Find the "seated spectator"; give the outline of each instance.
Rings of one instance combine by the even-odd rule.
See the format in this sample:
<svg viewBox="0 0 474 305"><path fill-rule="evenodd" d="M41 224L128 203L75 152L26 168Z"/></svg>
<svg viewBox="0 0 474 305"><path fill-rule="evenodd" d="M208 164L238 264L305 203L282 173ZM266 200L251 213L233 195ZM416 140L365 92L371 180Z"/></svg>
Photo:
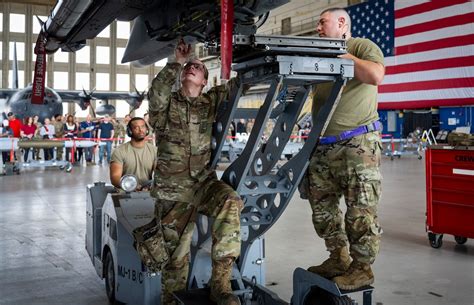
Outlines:
<svg viewBox="0 0 474 305"><path fill-rule="evenodd" d="M20 131L20 135L23 140L30 140L34 137L36 130L36 126L33 122L33 118L31 117L25 117L24 121L24 125L22 125ZM24 148L24 162L28 162L28 157L30 149L31 148Z"/></svg>
<svg viewBox="0 0 474 305"><path fill-rule="evenodd" d="M9 126L9 121L4 119L1 127L0 130L0 138L9 138L13 137L13 131ZM5 165L5 163L10 161L10 152L8 151L2 151L1 155L3 164Z"/></svg>
<svg viewBox="0 0 474 305"><path fill-rule="evenodd" d="M77 138L78 127L77 126L74 120L74 116L70 115L68 115L66 121L67 122L63 125L64 133L64 137L70 139ZM66 160L68 161L72 161L71 153L72 149L73 148L66 148Z"/></svg>
<svg viewBox="0 0 474 305"><path fill-rule="evenodd" d="M44 139L53 139L55 134L55 128L53 124L52 126L50 119L46 118L44 121L44 125L40 128L40 132L39 133L43 140ZM55 148L44 148L44 154L45 160L49 160L53 159L54 149Z"/></svg>

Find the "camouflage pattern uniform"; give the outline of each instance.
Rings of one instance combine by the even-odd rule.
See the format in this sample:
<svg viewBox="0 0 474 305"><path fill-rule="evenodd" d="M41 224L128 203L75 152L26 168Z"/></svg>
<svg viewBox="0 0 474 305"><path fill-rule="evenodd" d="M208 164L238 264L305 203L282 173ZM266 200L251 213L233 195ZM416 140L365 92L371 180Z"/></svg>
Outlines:
<svg viewBox="0 0 474 305"><path fill-rule="evenodd" d="M40 129L41 129L43 125L39 122L37 122L36 124L35 122L36 128L35 133L33 139L40 140L38 139L42 139L41 135L40 134ZM38 148L34 148L33 151L33 159L36 160L40 160L40 149Z"/></svg>
<svg viewBox="0 0 474 305"><path fill-rule="evenodd" d="M381 141L379 132L375 131L360 135L347 140L340 141L336 143L318 146L311 159L308 171L309 185L309 196L312 212L312 219L317 234L325 240L328 251L332 253L337 249L341 249L349 244L353 267L363 264L370 267L379 251L380 236L382 231L377 218L377 206L381 192L381 175L379 170L381 155ZM362 82L356 78L349 80L344 88L338 105L328 125L324 136L336 136L359 127L371 124L378 120L377 105L377 86ZM348 38L347 43L347 51L356 57L365 60L384 65L383 54L379 47L368 39L356 38ZM323 83L317 85L314 91L312 110L314 123L317 114L322 105L329 95L332 83ZM339 200L344 195L347 211L343 222L342 213L338 206ZM367 273L373 282L373 275L371 271ZM349 275L353 268L349 268L345 274ZM341 284L335 278L336 284Z"/></svg>
<svg viewBox="0 0 474 305"><path fill-rule="evenodd" d="M348 140L332 144L318 146L310 161L310 169L307 174L309 182L310 202L313 214L312 218L315 229L318 235L325 240L328 251L332 251L345 246L349 240L351 257L361 263L372 264L379 250L381 229L377 219L377 205L381 192L381 177L379 169L381 156L381 142L378 132L372 132L355 137ZM342 211L338 208L340 196L344 196L347 207L343 226Z"/></svg>
<svg viewBox="0 0 474 305"><path fill-rule="evenodd" d="M115 119L113 123L114 131L115 131L114 136L115 140L114 141L114 145L117 146L118 144L122 144L124 141L125 136L126 132L126 127L117 119Z"/></svg>
<svg viewBox="0 0 474 305"><path fill-rule="evenodd" d="M55 129L55 138L61 139L64 135L64 123L61 121L56 121L55 119L51 121L51 123ZM57 152L56 153L56 160L62 160L63 156L63 148L58 147L57 149L56 147Z"/></svg>
<svg viewBox="0 0 474 305"><path fill-rule="evenodd" d="M158 150L157 165L155 169L154 183L151 194L156 200L155 210L157 218L161 219L165 241L171 259L161 274L163 275L163 304L174 304L171 293L177 290L185 289L188 275L189 254L196 213L200 213L215 219L212 228L212 261L227 258L236 259L240 253L240 212L243 207L241 199L231 187L217 179L215 172L209 168L212 126L219 103L227 97L229 91L227 86L214 87L209 92L193 98L183 96L180 91L172 93L171 89L182 69L179 63L168 63L153 81L149 93L149 101L150 124L155 131ZM229 86L235 83L231 81Z"/></svg>

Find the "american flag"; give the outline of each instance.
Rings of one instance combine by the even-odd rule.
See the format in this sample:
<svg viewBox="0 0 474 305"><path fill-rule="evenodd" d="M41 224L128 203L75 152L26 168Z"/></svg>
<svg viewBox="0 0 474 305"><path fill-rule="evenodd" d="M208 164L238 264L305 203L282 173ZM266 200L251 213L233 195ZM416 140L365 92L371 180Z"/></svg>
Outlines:
<svg viewBox="0 0 474 305"><path fill-rule="evenodd" d="M474 0L435 0L431 1L419 0L410 1L406 0L374 0L351 6L347 8L352 20L352 36L369 38L381 48L385 55L386 73L383 83L379 87L379 109L403 109L426 108L438 106L449 106L474 105Z"/></svg>

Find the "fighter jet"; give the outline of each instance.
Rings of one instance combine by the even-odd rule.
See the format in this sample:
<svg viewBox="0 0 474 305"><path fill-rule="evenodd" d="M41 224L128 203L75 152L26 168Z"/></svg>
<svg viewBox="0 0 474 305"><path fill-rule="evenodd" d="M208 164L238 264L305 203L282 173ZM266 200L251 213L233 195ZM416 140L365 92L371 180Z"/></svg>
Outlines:
<svg viewBox="0 0 474 305"><path fill-rule="evenodd" d="M115 113L115 107L108 104L108 100L124 100L132 107L132 111L139 108L142 102L145 98L145 92L140 92L135 89L135 92L94 92L94 90L87 92L84 90L80 91L72 90L56 90L46 87L42 104L35 104L31 102L33 86L30 83L26 88L18 89L18 75L16 55L16 45L14 51L13 82L13 89L0 89L0 99L7 99L4 106L3 113L13 112L17 118L21 119L27 116L33 116L38 115L42 123L45 118L50 118L57 114L63 114L62 102L74 102L78 104L82 110L86 110L90 106L92 100L101 100L104 102L93 110L97 115L111 115Z"/></svg>
<svg viewBox="0 0 474 305"><path fill-rule="evenodd" d="M130 62L137 66L149 65L172 54L178 40L182 37L188 43L202 42L209 46L224 47L221 32L230 32L226 39L227 45L232 45L232 34L242 34L247 35L254 34L256 30L265 20L271 10L289 2L289 0L150 0L133 1L113 0L94 1L83 0L59 0L43 26L43 31L47 40L45 47L47 53L53 53L60 48L64 51L77 51L86 45L86 39L93 39L106 27L115 20L124 21L134 21L129 40L121 62ZM227 47L222 51L231 52L232 48Z"/></svg>

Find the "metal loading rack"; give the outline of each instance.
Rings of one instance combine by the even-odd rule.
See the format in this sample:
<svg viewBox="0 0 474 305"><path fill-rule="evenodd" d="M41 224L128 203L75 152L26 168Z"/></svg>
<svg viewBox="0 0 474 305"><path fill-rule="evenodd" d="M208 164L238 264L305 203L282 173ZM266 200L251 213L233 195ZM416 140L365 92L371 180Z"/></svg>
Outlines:
<svg viewBox="0 0 474 305"><path fill-rule="evenodd" d="M234 35L234 63L239 63L261 55L304 55L322 57L333 58L346 53L346 40L314 37L288 36L240 35Z"/></svg>
<svg viewBox="0 0 474 305"><path fill-rule="evenodd" d="M263 256L256 249L256 241L261 241L265 232L269 230L282 214L289 203L309 163L310 157L320 137L324 132L337 105L344 85L354 74L353 61L336 57L345 53L345 42L340 40L305 37L259 36L237 36L233 39L237 44L236 59L232 69L238 73L241 84L220 107L214 128L212 166L217 165L231 121L234 117L244 86L268 85L268 93L256 116L255 122L247 143L241 154L223 173L222 179L232 186L241 196L244 202L244 208L241 215L242 246L241 255L234 269L233 275L236 293L249 305L258 295L261 300L268 300L269 304L286 304L262 286L258 276L251 276L256 272L248 271L262 264ZM277 168L277 163L313 85L323 82L333 82L333 87L329 97L318 114L303 148L281 167ZM209 279L210 253L209 249L211 221L200 215L197 224L197 236L192 244L191 257L190 289L204 289ZM276 121L274 129L266 142L262 142L262 135L269 117L274 117ZM200 293L195 291L178 295L182 304L195 304L191 301ZM245 55L240 52L239 45L245 45ZM280 93L287 91L286 98Z"/></svg>
<svg viewBox="0 0 474 305"><path fill-rule="evenodd" d="M255 122L245 148L224 172L222 178L238 191L243 198L244 206L241 216L241 254L232 271L232 289L244 305L289 305L274 293L265 287L265 245L263 236L279 218L285 210L309 163L309 159L326 127L337 104L346 81L353 76L353 61L336 58L333 52L328 51L328 57L316 55L294 53L281 55L270 51L266 53L266 46L258 45L249 48L257 55L239 61L233 66L240 79L240 86L229 93L229 99L221 103L213 130L213 153L210 160L213 167L217 165L231 121L239 112L237 106L244 87L263 84L268 86L268 92L262 106L258 109ZM96 183L87 187L87 218L86 247L98 276L105 279L107 296L111 302L118 301L123 303L147 305L161 303L161 273L148 270L143 264L133 244L133 230L150 222L154 217L154 200L148 192L116 193L111 185ZM191 245L191 263L187 290L176 293L175 297L179 304L192 305L214 304L209 299L208 283L211 275L211 234L212 220L199 214ZM363 292L363 305L371 305L373 287L368 286L356 291L341 291L335 283L297 267L293 275L293 288L292 305L356 305L346 294L357 292ZM317 114L312 128L302 149L283 165L277 163L290 137L292 129L313 85L330 81L333 85L330 96ZM269 118L276 120L275 126L267 141L262 139L263 131ZM320 39L315 39L311 45L316 45ZM305 39L305 44L312 39Z"/></svg>

